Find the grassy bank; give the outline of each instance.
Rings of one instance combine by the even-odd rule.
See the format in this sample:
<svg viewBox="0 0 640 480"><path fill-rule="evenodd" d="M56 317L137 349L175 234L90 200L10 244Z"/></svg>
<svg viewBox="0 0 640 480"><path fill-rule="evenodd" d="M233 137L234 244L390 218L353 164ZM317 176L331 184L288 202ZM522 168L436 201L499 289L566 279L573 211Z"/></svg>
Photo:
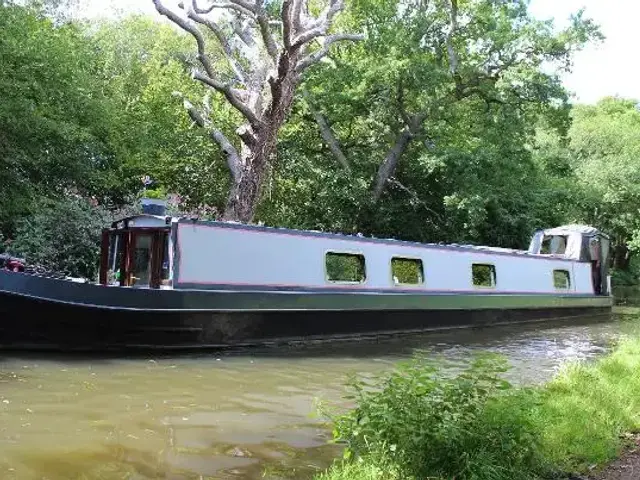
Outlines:
<svg viewBox="0 0 640 480"><path fill-rule="evenodd" d="M424 358L417 358L371 384L352 382L351 387L356 408L345 414L332 417L335 439L346 444L345 456L316 480L387 480L404 479L508 480L566 477L567 473L583 472L614 459L628 442L626 434L637 431L640 426L640 336L634 336L621 341L612 353L592 363L569 364L546 385L531 387L514 387L502 379L507 366L502 358L494 356L477 357L472 365L453 376L444 374L441 367Z"/></svg>

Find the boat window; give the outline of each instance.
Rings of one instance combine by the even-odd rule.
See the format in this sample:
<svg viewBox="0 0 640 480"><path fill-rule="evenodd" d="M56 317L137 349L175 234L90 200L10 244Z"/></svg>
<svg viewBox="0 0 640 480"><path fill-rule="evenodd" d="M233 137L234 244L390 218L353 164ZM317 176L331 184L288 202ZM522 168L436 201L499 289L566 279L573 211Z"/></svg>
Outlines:
<svg viewBox="0 0 640 480"><path fill-rule="evenodd" d="M365 257L361 254L342 253L332 252L327 252L325 261L327 278L329 282L339 282L362 283L366 280L365 263Z"/></svg>
<svg viewBox="0 0 640 480"><path fill-rule="evenodd" d="M557 289L570 289L571 285L569 272L566 270L554 270L553 275L554 287Z"/></svg>
<svg viewBox="0 0 640 480"><path fill-rule="evenodd" d="M540 252L542 254L554 254L561 255L566 252L567 240L567 236L557 235L545 235L542 241Z"/></svg>
<svg viewBox="0 0 640 480"><path fill-rule="evenodd" d="M472 264L472 275L473 285L477 287L491 287L491 288L496 286L496 269L494 265L490 264Z"/></svg>
<svg viewBox="0 0 640 480"><path fill-rule="evenodd" d="M423 263L422 260L418 259L394 257L391 260L391 266L393 281L395 285L416 285L424 283Z"/></svg>

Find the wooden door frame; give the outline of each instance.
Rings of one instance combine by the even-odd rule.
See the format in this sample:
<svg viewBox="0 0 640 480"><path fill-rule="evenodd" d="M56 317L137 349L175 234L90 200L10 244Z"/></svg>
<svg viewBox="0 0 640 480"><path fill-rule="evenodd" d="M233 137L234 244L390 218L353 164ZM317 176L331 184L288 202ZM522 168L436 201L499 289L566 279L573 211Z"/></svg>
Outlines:
<svg viewBox="0 0 640 480"><path fill-rule="evenodd" d="M150 256L150 273L149 288L156 289L160 287L164 248L164 243L170 232L167 227L136 227L124 229L103 229L102 234L101 245L99 279L99 283L103 285L107 285L108 279L110 244L110 236L115 235L120 237L118 248L122 248L122 254L119 267L120 273L119 285L124 287L131 286L131 270L133 262L133 254L137 237L141 235L148 235L151 237ZM115 251L113 255L118 255Z"/></svg>

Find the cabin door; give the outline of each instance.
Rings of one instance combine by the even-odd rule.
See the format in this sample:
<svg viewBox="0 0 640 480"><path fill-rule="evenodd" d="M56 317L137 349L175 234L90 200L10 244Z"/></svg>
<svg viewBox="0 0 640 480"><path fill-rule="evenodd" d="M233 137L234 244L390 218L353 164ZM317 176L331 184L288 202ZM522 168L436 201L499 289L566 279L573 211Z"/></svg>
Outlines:
<svg viewBox="0 0 640 480"><path fill-rule="evenodd" d="M136 233L132 236L131 255L128 284L129 286L141 288L149 288L151 283L152 271L152 256L153 235L150 233Z"/></svg>
<svg viewBox="0 0 640 480"><path fill-rule="evenodd" d="M169 250L169 233L167 229L146 228L137 230L103 231L100 274L100 283L104 285L116 285L140 288L159 288L171 285L171 260Z"/></svg>

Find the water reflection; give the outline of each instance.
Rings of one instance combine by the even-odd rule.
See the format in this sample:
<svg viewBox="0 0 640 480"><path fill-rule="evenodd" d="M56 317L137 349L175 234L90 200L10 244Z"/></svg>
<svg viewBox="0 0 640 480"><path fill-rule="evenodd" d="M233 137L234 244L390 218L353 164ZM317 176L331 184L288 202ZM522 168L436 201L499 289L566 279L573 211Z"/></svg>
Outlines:
<svg viewBox="0 0 640 480"><path fill-rule="evenodd" d="M0 358L0 478L5 479L174 479L252 479L309 478L316 471L328 465L337 450L327 443L329 433L321 418L313 416L315 399L340 402L345 380L350 374L373 375L389 369L396 361L410 357L418 349L461 363L474 351L489 350L505 354L514 366L509 377L518 382L545 381L565 359L590 358L602 352L634 323L613 319L598 321L592 319L576 324L548 323L443 332L355 342L325 343L246 351L226 352L223 356L207 354L163 357L109 358L8 355Z"/></svg>

